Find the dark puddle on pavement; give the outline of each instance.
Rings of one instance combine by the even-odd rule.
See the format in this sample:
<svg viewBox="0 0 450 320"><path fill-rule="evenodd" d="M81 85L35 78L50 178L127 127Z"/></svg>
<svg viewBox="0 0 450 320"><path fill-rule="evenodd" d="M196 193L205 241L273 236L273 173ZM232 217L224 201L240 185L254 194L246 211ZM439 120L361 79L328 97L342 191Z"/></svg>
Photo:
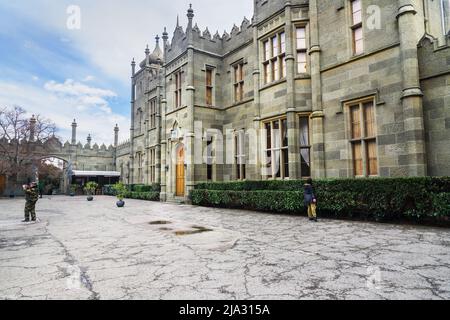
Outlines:
<svg viewBox="0 0 450 320"><path fill-rule="evenodd" d="M155 221L148 223L151 225L162 225L171 224L171 222L167 221Z"/></svg>
<svg viewBox="0 0 450 320"><path fill-rule="evenodd" d="M190 235L202 233L207 232L211 232L214 230L203 227L197 226L193 226L192 228L196 230L181 231L177 231L174 233L178 236Z"/></svg>
<svg viewBox="0 0 450 320"><path fill-rule="evenodd" d="M163 227L163 228L158 229L161 231L171 231L172 229L171 228L167 228Z"/></svg>

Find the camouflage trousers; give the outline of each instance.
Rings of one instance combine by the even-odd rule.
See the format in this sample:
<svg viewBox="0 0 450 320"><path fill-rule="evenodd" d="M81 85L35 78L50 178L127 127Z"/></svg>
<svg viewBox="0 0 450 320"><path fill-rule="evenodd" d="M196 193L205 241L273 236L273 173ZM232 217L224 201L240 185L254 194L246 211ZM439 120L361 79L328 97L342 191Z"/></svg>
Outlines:
<svg viewBox="0 0 450 320"><path fill-rule="evenodd" d="M30 214L32 220L36 220L36 214L35 210L36 202L38 201L26 201L24 213L25 213L25 220L30 220Z"/></svg>

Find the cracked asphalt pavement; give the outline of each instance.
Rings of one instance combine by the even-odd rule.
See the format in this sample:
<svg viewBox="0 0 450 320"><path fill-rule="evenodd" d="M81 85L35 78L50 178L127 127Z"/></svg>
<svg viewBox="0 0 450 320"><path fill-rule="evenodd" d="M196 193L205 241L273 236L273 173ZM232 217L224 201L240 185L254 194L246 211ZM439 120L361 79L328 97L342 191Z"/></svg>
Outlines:
<svg viewBox="0 0 450 320"><path fill-rule="evenodd" d="M96 197L94 202L87 202L85 197L60 197L43 198L38 202L37 213L40 222L33 224L22 224L24 199L0 199L0 299L192 299L196 300L227 299L450 299L450 230L437 228L329 220L314 223L303 217L209 208L131 200L127 200L125 209L117 208L113 197Z"/></svg>

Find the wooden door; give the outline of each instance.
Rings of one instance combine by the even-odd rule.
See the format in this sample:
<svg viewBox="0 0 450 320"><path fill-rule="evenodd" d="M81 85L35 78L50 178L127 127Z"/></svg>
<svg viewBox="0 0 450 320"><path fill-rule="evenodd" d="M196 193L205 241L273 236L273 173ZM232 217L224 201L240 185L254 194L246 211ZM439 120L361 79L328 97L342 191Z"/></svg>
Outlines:
<svg viewBox="0 0 450 320"><path fill-rule="evenodd" d="M6 177L4 175L0 175L0 196L2 195L5 190L6 186Z"/></svg>
<svg viewBox="0 0 450 320"><path fill-rule="evenodd" d="M184 159L185 157L184 152L184 148L180 148L178 151L177 155L176 174L176 196L185 196L185 174Z"/></svg>

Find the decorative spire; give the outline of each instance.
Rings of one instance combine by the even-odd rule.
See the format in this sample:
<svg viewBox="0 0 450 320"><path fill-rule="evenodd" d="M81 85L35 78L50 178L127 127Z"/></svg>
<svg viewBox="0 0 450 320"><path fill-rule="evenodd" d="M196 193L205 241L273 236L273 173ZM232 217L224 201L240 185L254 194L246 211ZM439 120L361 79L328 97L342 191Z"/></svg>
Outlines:
<svg viewBox="0 0 450 320"><path fill-rule="evenodd" d="M164 31L162 35L162 37L163 41L167 41L168 40L168 36L167 29L168 28L164 27Z"/></svg>
<svg viewBox="0 0 450 320"><path fill-rule="evenodd" d="M134 78L135 72L136 63L134 57L131 64L132 70L132 75Z"/></svg>
<svg viewBox="0 0 450 320"><path fill-rule="evenodd" d="M200 30L196 22L193 29L193 31L194 31L198 33L200 33Z"/></svg>
<svg viewBox="0 0 450 320"><path fill-rule="evenodd" d="M179 15L177 15L177 19L176 28L177 30L180 26L179 21Z"/></svg>
<svg viewBox="0 0 450 320"><path fill-rule="evenodd" d="M72 145L75 145L76 143L76 134L77 124L75 119L74 118L72 125L72 137L71 141Z"/></svg>
<svg viewBox="0 0 450 320"><path fill-rule="evenodd" d="M192 4L188 5L190 6L187 12L188 12L188 15L187 15L189 19L192 19L194 16L194 10L192 8Z"/></svg>
<svg viewBox="0 0 450 320"><path fill-rule="evenodd" d="M147 57L150 53L149 47L147 44L145 52L145 53Z"/></svg>
<svg viewBox="0 0 450 320"><path fill-rule="evenodd" d="M156 44L158 47L159 43L160 38L158 34L155 39L156 39Z"/></svg>
<svg viewBox="0 0 450 320"><path fill-rule="evenodd" d="M192 4L190 4L190 7L187 12L188 12L187 15L189 21L188 24L188 29L191 30L192 28L192 23L194 16L194 10L192 8Z"/></svg>
<svg viewBox="0 0 450 320"><path fill-rule="evenodd" d="M33 142L35 141L35 132L37 120L35 117L35 115L32 115L32 118L30 120L30 141Z"/></svg>

